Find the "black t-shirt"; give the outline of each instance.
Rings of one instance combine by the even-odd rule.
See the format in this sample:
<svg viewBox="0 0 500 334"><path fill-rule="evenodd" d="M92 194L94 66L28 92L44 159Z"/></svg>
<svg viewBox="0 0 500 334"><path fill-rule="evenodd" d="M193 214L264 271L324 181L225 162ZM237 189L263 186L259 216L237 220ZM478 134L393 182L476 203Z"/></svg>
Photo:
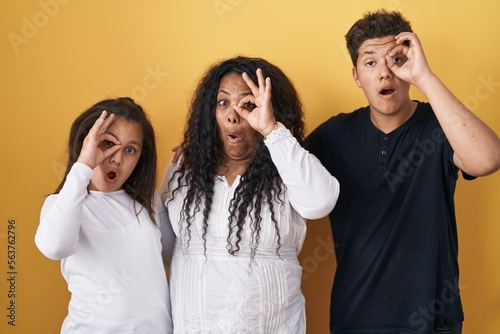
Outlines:
<svg viewBox="0 0 500 334"><path fill-rule="evenodd" d="M335 334L354 333L432 333L434 326L454 326L464 320L458 285L458 241L453 197L459 170L453 162L453 151L428 103L420 103L410 119L390 133L384 134L371 123L368 107L333 117L318 127L308 138L308 148L340 182L340 194L337 204L329 216L336 248L337 266L332 293L330 327Z"/></svg>

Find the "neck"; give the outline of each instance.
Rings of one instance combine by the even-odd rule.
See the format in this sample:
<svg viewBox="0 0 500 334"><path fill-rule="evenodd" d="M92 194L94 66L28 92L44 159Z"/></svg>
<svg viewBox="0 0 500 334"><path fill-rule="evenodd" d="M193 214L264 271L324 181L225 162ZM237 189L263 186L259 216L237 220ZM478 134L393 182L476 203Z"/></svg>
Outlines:
<svg viewBox="0 0 500 334"><path fill-rule="evenodd" d="M391 113L387 114L379 112L374 112L372 108L370 108L370 118L375 127L384 133L389 133L396 129L406 122L414 113L418 104L415 101L409 100L398 111Z"/></svg>
<svg viewBox="0 0 500 334"><path fill-rule="evenodd" d="M225 176L229 184L232 185L237 176L241 175L245 172L247 167L251 160L226 160L222 159L218 165L216 173L221 176Z"/></svg>

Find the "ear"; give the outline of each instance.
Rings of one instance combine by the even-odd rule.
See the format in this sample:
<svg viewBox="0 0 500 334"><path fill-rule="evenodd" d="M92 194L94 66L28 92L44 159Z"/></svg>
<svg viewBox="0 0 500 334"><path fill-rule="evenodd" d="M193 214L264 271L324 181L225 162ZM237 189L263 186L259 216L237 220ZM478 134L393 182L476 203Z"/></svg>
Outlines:
<svg viewBox="0 0 500 334"><path fill-rule="evenodd" d="M352 71L352 75L354 80L359 88L362 88L361 84L358 77L357 70L355 66L353 66Z"/></svg>

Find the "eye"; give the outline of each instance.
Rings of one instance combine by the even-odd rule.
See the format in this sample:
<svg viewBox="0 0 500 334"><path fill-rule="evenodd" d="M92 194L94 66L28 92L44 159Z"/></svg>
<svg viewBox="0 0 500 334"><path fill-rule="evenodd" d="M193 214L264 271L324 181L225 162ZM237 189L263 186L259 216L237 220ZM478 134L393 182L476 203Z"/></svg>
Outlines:
<svg viewBox="0 0 500 334"><path fill-rule="evenodd" d="M103 143L103 145L109 148L115 145L112 141L106 140L104 140Z"/></svg>
<svg viewBox="0 0 500 334"><path fill-rule="evenodd" d="M125 152L129 154L135 154L136 150L135 148L131 147L127 147L126 149L125 147Z"/></svg>
<svg viewBox="0 0 500 334"><path fill-rule="evenodd" d="M374 66L375 62L373 61L369 61L365 63L365 66L370 67Z"/></svg>
<svg viewBox="0 0 500 334"><path fill-rule="evenodd" d="M250 110L250 111L256 108L256 105L250 102L247 102L246 104L245 102L244 109Z"/></svg>
<svg viewBox="0 0 500 334"><path fill-rule="evenodd" d="M406 57L400 55L398 56L392 57L393 64L394 63L399 65L403 65L406 61L407 60Z"/></svg>
<svg viewBox="0 0 500 334"><path fill-rule="evenodd" d="M218 103L219 106L227 106L228 104L229 103L225 100L219 100Z"/></svg>

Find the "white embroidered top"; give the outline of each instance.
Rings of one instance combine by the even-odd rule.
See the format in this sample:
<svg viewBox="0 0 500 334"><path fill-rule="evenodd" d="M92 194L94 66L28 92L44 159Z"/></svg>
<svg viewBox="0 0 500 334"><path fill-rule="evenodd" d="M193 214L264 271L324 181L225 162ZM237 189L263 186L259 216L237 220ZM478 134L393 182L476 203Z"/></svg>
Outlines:
<svg viewBox="0 0 500 334"><path fill-rule="evenodd" d="M279 228L281 248L277 251L278 238L268 205L264 204L261 211L262 219L259 243L253 262L250 257L251 233L249 226L245 226L242 234L241 249L234 257L227 252L229 204L240 181L239 175L230 187L224 176L217 177L214 188L213 202L208 224L205 249L202 237L202 215L198 212L191 227L191 241L187 242L186 224L181 214L186 187L177 191L173 200L171 190L176 188L179 180L175 178L169 189L168 182L178 166L170 164L166 171L160 192L167 206L172 225L177 237L172 263L170 281L173 318L175 333L305 333L306 326L304 298L300 290L302 269L297 258L303 244L306 233L306 219L318 219L325 216L333 209L339 194L339 183L328 172L315 157L302 148L286 128L277 128L264 140L287 189L281 196L283 204L275 203L274 209Z"/></svg>

